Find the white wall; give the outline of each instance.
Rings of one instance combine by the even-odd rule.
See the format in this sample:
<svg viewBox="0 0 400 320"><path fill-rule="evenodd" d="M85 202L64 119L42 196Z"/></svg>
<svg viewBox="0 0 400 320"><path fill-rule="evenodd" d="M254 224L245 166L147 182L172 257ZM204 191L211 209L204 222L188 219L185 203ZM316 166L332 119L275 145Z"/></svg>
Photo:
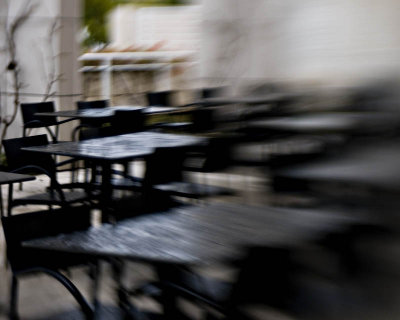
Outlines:
<svg viewBox="0 0 400 320"><path fill-rule="evenodd" d="M21 72L22 85L20 102L34 102L42 100L48 83L56 76L61 76L61 80L54 83L51 91L60 94L69 95L81 91L75 85L79 85L77 59L79 55L76 35L81 10L80 0L17 0L9 1L9 9L7 13L5 0L0 0L1 38L1 48L5 46L5 24L9 25L30 2L36 8L16 34L16 42L17 58ZM14 92L11 72L0 73L0 84L2 92ZM11 115L13 108L13 97L3 94L1 101L2 116ZM22 120L20 111L15 122L9 131L8 137L14 137L21 136L22 130ZM6 52L0 52L0 63L3 67L8 64L9 58ZM49 38L51 27L57 20L57 28L52 37ZM60 104L59 98L52 98L56 103L58 108Z"/></svg>
<svg viewBox="0 0 400 320"><path fill-rule="evenodd" d="M314 83L347 84L399 73L400 69L400 2L396 0L256 0L249 1L232 0L203 0L203 31L201 58L201 75L210 83L225 82L237 84L246 80L279 80Z"/></svg>
<svg viewBox="0 0 400 320"><path fill-rule="evenodd" d="M201 6L197 5L176 6L168 7L152 7L136 8L130 5L126 5L117 7L110 16L110 30L111 46L123 49L133 46L146 49L158 44L163 44L161 49L176 50L198 50L201 37Z"/></svg>

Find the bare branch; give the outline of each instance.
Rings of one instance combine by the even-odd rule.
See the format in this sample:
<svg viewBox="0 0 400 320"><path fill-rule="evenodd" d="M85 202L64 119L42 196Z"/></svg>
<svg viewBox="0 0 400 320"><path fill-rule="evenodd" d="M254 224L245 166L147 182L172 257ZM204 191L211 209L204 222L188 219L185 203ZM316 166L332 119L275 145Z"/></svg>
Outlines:
<svg viewBox="0 0 400 320"><path fill-rule="evenodd" d="M21 79L21 72L18 61L17 57L16 42L16 33L25 23L36 9L38 6L37 4L33 5L29 0L28 4L27 4L10 24L8 22L9 14L7 14L5 25L5 30L7 45L6 49L8 52L9 58L9 62L7 68L12 74L13 85L14 93L13 110L11 115L6 117L2 117L1 121L3 125L0 138L0 152L1 150L1 142L6 136L9 127L15 120L18 112L18 108L20 103L20 90L23 86ZM5 3L7 7L7 13L9 13L9 3L7 0Z"/></svg>
<svg viewBox="0 0 400 320"><path fill-rule="evenodd" d="M42 101L45 101L51 97L54 96L55 92L52 92L53 87L57 82L61 80L61 75L56 75L56 66L55 59L59 56L55 54L53 46L55 37L55 33L61 28L58 17L56 17L51 24L49 30L48 34L47 39L50 61L47 65L49 66L49 70L44 72L47 79L47 82L44 96Z"/></svg>

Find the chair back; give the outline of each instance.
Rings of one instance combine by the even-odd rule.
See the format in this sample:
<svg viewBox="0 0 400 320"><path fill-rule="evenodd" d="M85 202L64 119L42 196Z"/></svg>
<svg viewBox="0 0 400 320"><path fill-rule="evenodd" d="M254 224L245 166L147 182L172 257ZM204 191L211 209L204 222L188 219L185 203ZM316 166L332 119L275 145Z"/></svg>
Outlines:
<svg viewBox="0 0 400 320"><path fill-rule="evenodd" d="M202 88L200 91L200 98L206 99L207 98L212 98L216 97L221 96L223 95L223 91L227 88L221 87L210 87L208 88Z"/></svg>
<svg viewBox="0 0 400 320"><path fill-rule="evenodd" d="M98 137L101 135L97 131L104 123L104 119L80 119L80 125L73 131L79 131L79 140L84 140L88 139L86 136L90 138L94 137ZM78 110L91 109L100 109L104 108L109 107L109 100L94 100L92 101L77 101L76 104ZM94 128L96 129L87 131L86 128ZM77 133L73 132L74 139ZM81 132L84 128L86 132Z"/></svg>
<svg viewBox="0 0 400 320"><path fill-rule="evenodd" d="M172 106L172 91L160 91L158 92L150 92L146 93L147 100L149 106Z"/></svg>
<svg viewBox="0 0 400 320"><path fill-rule="evenodd" d="M258 303L268 305L273 307L285 309L290 306L296 293L295 280L300 270L298 268L293 257L293 251L288 248L272 247L253 247L248 249L248 254L239 264L239 271L238 276L233 286L230 299L232 305L236 305L246 303Z"/></svg>
<svg viewBox="0 0 400 320"><path fill-rule="evenodd" d="M185 157L185 148L162 147L156 149L155 152L146 159L146 169L143 181L144 187L150 187L156 184L161 184L170 182L175 181L181 181L183 177L183 164Z"/></svg>
<svg viewBox="0 0 400 320"><path fill-rule="evenodd" d="M48 211L42 211L26 213L2 218L2 224L7 247L7 257L13 271L17 271L24 270L35 267L44 267L56 269L78 264L82 263L82 256L52 252L45 250L26 248L22 246L22 242L38 238L54 236L64 233L70 233L76 231L85 230L90 227L90 206L78 206L80 207L65 208Z"/></svg>
<svg viewBox="0 0 400 320"><path fill-rule="evenodd" d="M56 121L56 117L45 117L35 116L35 113L44 112L55 112L54 101L46 101L48 102L28 103L21 103L21 107L22 115L24 126L27 125L31 127L42 127L54 125ZM35 125L34 121L38 121Z"/></svg>
<svg viewBox="0 0 400 320"><path fill-rule="evenodd" d="M117 135L138 132L145 130L145 116L141 110L116 110L111 120L111 126L109 129L109 135Z"/></svg>
<svg viewBox="0 0 400 320"><path fill-rule="evenodd" d="M192 113L192 126L191 128L192 132L200 132L215 129L216 124L215 121L215 117L214 115L215 113L213 109L203 108L199 108L201 109L194 110Z"/></svg>
<svg viewBox="0 0 400 320"><path fill-rule="evenodd" d="M31 173L44 173L36 169L33 166L39 167L47 171L52 177L55 173L56 169L54 160L50 154L36 153L22 150L22 148L29 147L47 145L48 141L47 135L43 134L44 135L39 135L26 137L3 140L3 145L5 152L8 167L10 171L15 171Z"/></svg>
<svg viewBox="0 0 400 320"><path fill-rule="evenodd" d="M229 168L232 164L232 153L233 143L234 143L231 139L227 138L214 138L210 140L205 152L205 159L202 170L205 172L213 172Z"/></svg>
<svg viewBox="0 0 400 320"><path fill-rule="evenodd" d="M95 100L91 101L78 101L76 102L77 108L78 110L87 109L97 109L102 108L109 107L109 100Z"/></svg>

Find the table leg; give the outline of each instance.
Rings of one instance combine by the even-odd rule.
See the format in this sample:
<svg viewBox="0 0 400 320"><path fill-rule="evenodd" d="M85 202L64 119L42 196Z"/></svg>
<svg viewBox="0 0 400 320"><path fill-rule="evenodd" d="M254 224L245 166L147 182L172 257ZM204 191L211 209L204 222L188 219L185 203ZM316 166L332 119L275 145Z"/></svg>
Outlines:
<svg viewBox="0 0 400 320"><path fill-rule="evenodd" d="M176 293L171 290L167 287L163 286L161 293L160 301L162 304L163 314L166 319L177 319L175 320L184 319L188 318L179 310L178 305L177 297ZM170 282L175 283L179 277L179 270L176 266L160 264L161 265L156 265L156 271L161 282L161 283L166 282Z"/></svg>
<svg viewBox="0 0 400 320"><path fill-rule="evenodd" d="M102 212L102 221L105 222L110 222L111 214L112 195L111 176L111 164L109 163L103 163L102 166L102 172L101 191L101 195L100 204Z"/></svg>
<svg viewBox="0 0 400 320"><path fill-rule="evenodd" d="M2 189L1 184L0 186L0 211L1 217L4 217L4 211L3 204Z"/></svg>
<svg viewBox="0 0 400 320"><path fill-rule="evenodd" d="M7 216L11 216L12 203L13 195L13 185L11 182L9 185L8 197L7 208Z"/></svg>
<svg viewBox="0 0 400 320"><path fill-rule="evenodd" d="M91 292L91 296L93 305L94 313L94 319L98 319L99 318L99 314L100 304L98 297L99 288L101 271L99 261L95 260L97 261L92 262L89 264L90 272L90 277L92 281Z"/></svg>

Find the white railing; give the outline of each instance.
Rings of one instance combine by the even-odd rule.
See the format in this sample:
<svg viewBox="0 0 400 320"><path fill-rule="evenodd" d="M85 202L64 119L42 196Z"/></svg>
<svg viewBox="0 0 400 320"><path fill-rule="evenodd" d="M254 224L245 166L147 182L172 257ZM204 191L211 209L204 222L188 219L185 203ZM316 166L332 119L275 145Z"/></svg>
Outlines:
<svg viewBox="0 0 400 320"><path fill-rule="evenodd" d="M112 77L112 73L115 71L157 71L156 76L164 81L164 89L171 89L171 81L172 77L171 72L172 66L187 66L195 63L195 51L147 51L145 52L114 52L84 53L79 59L79 61L86 61L99 62L99 64L94 66L85 66L80 69L80 72L84 73L91 72L101 72L101 81L102 95L104 99L111 99ZM114 65L114 61L125 61L128 63Z"/></svg>

